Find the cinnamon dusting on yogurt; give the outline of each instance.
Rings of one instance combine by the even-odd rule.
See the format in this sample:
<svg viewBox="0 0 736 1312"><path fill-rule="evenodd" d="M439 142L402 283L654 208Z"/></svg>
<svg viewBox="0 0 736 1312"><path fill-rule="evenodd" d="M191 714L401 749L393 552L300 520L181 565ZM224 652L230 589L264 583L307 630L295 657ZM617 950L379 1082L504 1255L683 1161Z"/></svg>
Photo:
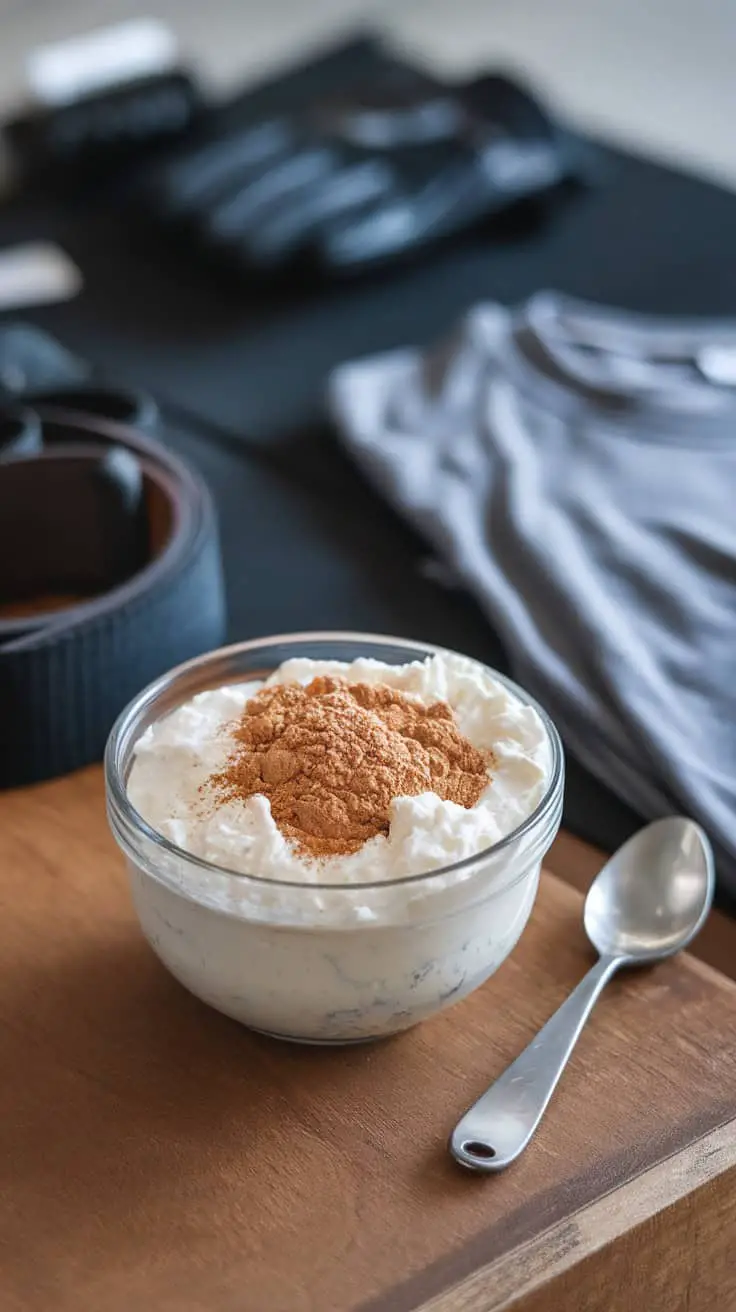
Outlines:
<svg viewBox="0 0 736 1312"><path fill-rule="evenodd" d="M389 835L393 799L430 793L470 810L489 786L492 752L479 750L460 732L449 704L438 700L427 704L383 683L351 683L339 677L318 676L305 686L296 682L264 687L246 703L238 720L228 727L232 748L224 768L210 777L203 790L223 803L259 796L267 798L275 825L303 857L320 858L351 855L377 835Z"/></svg>

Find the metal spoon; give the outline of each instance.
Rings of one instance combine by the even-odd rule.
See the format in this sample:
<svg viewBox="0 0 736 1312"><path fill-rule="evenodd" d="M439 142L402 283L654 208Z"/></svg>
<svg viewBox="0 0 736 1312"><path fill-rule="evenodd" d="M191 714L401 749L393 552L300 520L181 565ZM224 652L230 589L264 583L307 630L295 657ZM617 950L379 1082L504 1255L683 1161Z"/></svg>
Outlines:
<svg viewBox="0 0 736 1312"><path fill-rule="evenodd" d="M519 1156L534 1134L585 1023L601 991L620 967L650 964L677 953L690 942L702 926L711 906L714 890L714 863L709 841L696 822L675 816L654 822L632 837L603 867L588 892L583 913L586 933L600 955L596 964L531 1043L460 1120L450 1139L450 1151L460 1164L477 1172L501 1171Z"/></svg>

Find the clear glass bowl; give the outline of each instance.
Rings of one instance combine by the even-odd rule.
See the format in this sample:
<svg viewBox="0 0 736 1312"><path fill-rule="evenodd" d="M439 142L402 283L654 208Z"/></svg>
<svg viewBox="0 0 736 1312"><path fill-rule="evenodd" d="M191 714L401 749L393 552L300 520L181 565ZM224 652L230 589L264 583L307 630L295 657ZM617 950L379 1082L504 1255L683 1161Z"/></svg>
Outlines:
<svg viewBox="0 0 736 1312"><path fill-rule="evenodd" d="M562 808L564 769L561 741L549 717L515 684L492 671L522 702L535 706L547 730L552 765L546 794L530 818L500 842L473 857L432 872L388 881L346 886L295 883L230 872L187 854L150 827L130 804L125 787L137 741L148 726L203 689L266 677L289 657L351 661L363 655L394 665L424 659L441 649L377 636L346 633L313 633L258 640L222 649L176 668L143 691L121 715L110 736L105 761L108 817L113 834L126 857L136 911L146 937L166 967L186 988L213 1007L256 1030L283 1038L310 1043L346 1043L381 1037L409 1027L459 1001L492 975L515 945L529 917L536 894L542 861L558 830Z"/></svg>

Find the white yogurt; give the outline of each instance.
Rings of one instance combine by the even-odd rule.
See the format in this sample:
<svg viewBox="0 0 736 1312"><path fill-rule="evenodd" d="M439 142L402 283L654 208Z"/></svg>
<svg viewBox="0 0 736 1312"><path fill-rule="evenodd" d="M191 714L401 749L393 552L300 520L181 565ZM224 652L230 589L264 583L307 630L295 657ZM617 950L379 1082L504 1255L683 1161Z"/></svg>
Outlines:
<svg viewBox="0 0 736 1312"><path fill-rule="evenodd" d="M476 748L493 751L494 761L485 793L471 810L430 793L393 800L389 836L378 835L354 854L317 862L303 858L281 834L272 817L269 802L262 796L208 805L202 790L211 774L222 770L234 743L223 730L237 719L245 704L263 684L254 682L204 691L165 718L151 725L137 745L128 785L129 799L150 825L186 851L231 871L296 882L348 884L391 880L444 867L492 846L517 827L536 808L546 788L550 766L548 737L539 715L478 664L460 656L440 654L424 661L395 667L373 660L359 660L349 664L298 659L286 662L267 680L269 685L296 681L305 684L318 675L335 675L354 683L382 683L415 697L426 705L442 700L452 707L459 729Z"/></svg>
<svg viewBox="0 0 736 1312"><path fill-rule="evenodd" d="M254 682L206 690L150 726L137 744L128 781L128 799L149 825L184 851L164 851L142 836L135 855L128 850L134 899L145 933L172 973L207 1003L257 1029L306 1041L331 1042L372 1037L402 1029L466 995L495 970L516 942L533 904L542 856L557 831L562 792L542 822L501 850L491 850L536 810L549 787L552 764L551 740L541 717L482 666L459 655L441 653L423 661L397 667L366 659L351 663L293 660L282 664L266 683L307 682L319 674L334 674L353 682L384 683L429 703L442 699L452 707L459 729L478 749L492 749L494 761L488 786L475 807L467 810L432 794L394 799L389 834L371 839L357 853L318 861L301 856L276 828L265 796L208 807L205 781L222 766L229 750L227 727L262 684Z"/></svg>

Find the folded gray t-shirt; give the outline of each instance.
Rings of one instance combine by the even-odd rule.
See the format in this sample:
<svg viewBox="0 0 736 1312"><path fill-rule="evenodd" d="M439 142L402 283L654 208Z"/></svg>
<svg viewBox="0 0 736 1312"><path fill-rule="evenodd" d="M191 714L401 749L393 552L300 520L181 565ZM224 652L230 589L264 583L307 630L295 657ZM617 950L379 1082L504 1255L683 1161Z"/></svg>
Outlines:
<svg viewBox="0 0 736 1312"><path fill-rule="evenodd" d="M700 819L717 847L721 876L736 892L736 323L650 319L584 305L554 294L542 294L514 313L493 304L475 308L456 332L433 350L398 352L340 367L330 381L331 408L346 447L377 487L420 530L485 609L506 645L515 675L550 711L573 753L591 772L642 814L654 817L678 810Z"/></svg>

